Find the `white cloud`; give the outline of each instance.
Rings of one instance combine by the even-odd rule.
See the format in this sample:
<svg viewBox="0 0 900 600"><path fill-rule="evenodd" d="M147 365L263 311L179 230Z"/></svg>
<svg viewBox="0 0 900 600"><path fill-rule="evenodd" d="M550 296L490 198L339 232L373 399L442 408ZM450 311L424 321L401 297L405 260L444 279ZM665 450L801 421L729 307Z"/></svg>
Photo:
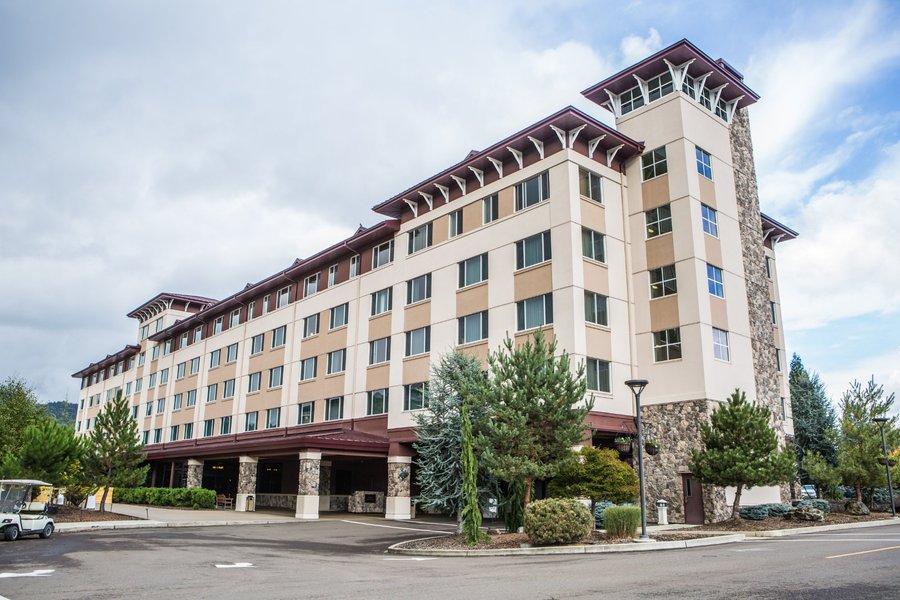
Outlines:
<svg viewBox="0 0 900 600"><path fill-rule="evenodd" d="M885 395L895 394L894 414L900 414L900 347L896 347L882 354L852 363L843 368L820 373L821 380L825 383L827 393L837 408L840 398L853 381L859 381L864 384L873 376L876 383L883 386Z"/></svg>
<svg viewBox="0 0 900 600"><path fill-rule="evenodd" d="M630 65L646 58L661 48L662 44L660 33L654 28L650 28L646 37L641 37L637 35L630 35L625 37L621 42L620 47L623 57L623 61L625 65Z"/></svg>

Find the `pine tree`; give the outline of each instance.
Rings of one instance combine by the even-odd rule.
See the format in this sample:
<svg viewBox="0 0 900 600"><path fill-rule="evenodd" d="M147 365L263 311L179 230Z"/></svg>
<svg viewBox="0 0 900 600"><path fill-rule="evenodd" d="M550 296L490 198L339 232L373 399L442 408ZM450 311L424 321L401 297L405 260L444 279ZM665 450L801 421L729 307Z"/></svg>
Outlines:
<svg viewBox="0 0 900 600"><path fill-rule="evenodd" d="M840 406L842 413L838 445L838 467L844 483L854 487L857 501L862 502L862 488L883 486L887 483L884 466L878 463L878 458L883 456L880 427L872 420L877 417L888 416L895 400L894 394L884 397L883 386L877 385L872 378L864 389L858 381L854 381L840 400ZM889 449L895 447L900 439L897 428L898 417L894 415L884 426Z"/></svg>
<svg viewBox="0 0 900 600"><path fill-rule="evenodd" d="M837 451L836 442L837 432L835 411L825 392L825 386L821 382L818 375L807 371L798 355L794 354L791 362L789 379L794 428L794 446L803 481L808 483L809 479L804 463L806 456L817 454L834 467L837 463Z"/></svg>
<svg viewBox="0 0 900 600"><path fill-rule="evenodd" d="M488 354L493 378L479 399L489 416L479 429L476 444L482 452L481 463L495 476L508 482L520 480L524 488L523 509L529 503L533 481L553 477L566 462L572 460L571 447L583 441L585 429L584 421L592 403L583 404L586 391L583 364L573 372L568 354L564 352L556 358L557 343L546 340L541 330L523 344L517 346L508 337L498 351Z"/></svg>
<svg viewBox="0 0 900 600"><path fill-rule="evenodd" d="M106 501L110 487L132 487L142 484L146 479L149 466L144 464L143 444L139 441L137 425L132 418L128 402L119 391L114 400L107 404L97 417L91 433L89 446L84 463L86 471L104 490L100 506L101 511L105 510Z"/></svg>
<svg viewBox="0 0 900 600"><path fill-rule="evenodd" d="M745 393L736 389L726 404L720 405L712 414L709 422L700 424L703 450L692 449L691 472L704 483L720 486L734 486L736 489L731 519L739 518L741 494L744 488L774 485L788 481L792 478L795 467L795 459L791 451L779 448L777 435L770 423L771 411L763 405L747 402Z"/></svg>
<svg viewBox="0 0 900 600"><path fill-rule="evenodd" d="M551 496L582 498L589 498L593 504L600 501L619 503L632 501L639 495L639 482L635 470L619 459L618 451L586 446L575 454L576 459L563 467L549 485L549 492Z"/></svg>
<svg viewBox="0 0 900 600"><path fill-rule="evenodd" d="M11 456L19 476L41 480L56 484L61 484L65 475L82 456L85 448L84 439L77 436L71 427L58 423L53 417L45 417L36 423L29 425L24 432L22 446L17 454Z"/></svg>

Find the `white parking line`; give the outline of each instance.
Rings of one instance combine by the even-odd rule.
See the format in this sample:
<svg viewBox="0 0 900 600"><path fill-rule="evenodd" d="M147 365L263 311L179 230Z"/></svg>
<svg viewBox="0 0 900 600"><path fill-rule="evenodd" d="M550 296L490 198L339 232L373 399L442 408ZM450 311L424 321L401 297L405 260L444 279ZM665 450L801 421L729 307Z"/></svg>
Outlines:
<svg viewBox="0 0 900 600"><path fill-rule="evenodd" d="M407 558L384 558L385 561L420 561L437 560L437 557L411 557Z"/></svg>
<svg viewBox="0 0 900 600"><path fill-rule="evenodd" d="M56 571L52 569L44 569L42 570L35 570L31 572L27 573L0 573L0 578L30 577L39 577L48 576Z"/></svg>
<svg viewBox="0 0 900 600"><path fill-rule="evenodd" d="M434 533L449 535L450 533L445 531L425 529L410 528L410 527L393 526L371 523L361 522L349 520L341 520L341 522L375 527L386 528L410 531L414 531Z"/></svg>
<svg viewBox="0 0 900 600"><path fill-rule="evenodd" d="M218 568L252 568L255 566L251 563L239 562L240 563L226 564L216 564L215 567Z"/></svg>

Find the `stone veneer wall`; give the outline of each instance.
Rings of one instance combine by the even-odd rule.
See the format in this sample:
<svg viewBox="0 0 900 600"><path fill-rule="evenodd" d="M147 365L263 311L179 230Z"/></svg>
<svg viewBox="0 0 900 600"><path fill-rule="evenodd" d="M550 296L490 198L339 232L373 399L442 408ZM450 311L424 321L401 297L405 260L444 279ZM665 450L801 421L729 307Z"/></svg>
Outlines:
<svg viewBox="0 0 900 600"><path fill-rule="evenodd" d="M749 320L756 391L756 401L764 404L770 408L772 415L772 422L781 442L785 442L784 423L779 385L779 377L775 352L776 348L774 327L771 318L769 282L766 272L765 250L763 240L758 192L748 110L744 108L735 113L730 129L730 137L746 287L749 312ZM782 501L790 501L790 488L784 484L781 491Z"/></svg>
<svg viewBox="0 0 900 600"><path fill-rule="evenodd" d="M656 522L656 501L662 499L668 501L668 515L670 523L684 523L684 506L681 473L689 472L690 451L700 446L700 423L708 420L717 403L706 400L691 401L641 406L646 429L655 433L662 447L660 453L655 456L644 455L645 480L647 499L648 521ZM726 519L730 514L725 501L724 488L703 484L702 489L706 522L710 523Z"/></svg>

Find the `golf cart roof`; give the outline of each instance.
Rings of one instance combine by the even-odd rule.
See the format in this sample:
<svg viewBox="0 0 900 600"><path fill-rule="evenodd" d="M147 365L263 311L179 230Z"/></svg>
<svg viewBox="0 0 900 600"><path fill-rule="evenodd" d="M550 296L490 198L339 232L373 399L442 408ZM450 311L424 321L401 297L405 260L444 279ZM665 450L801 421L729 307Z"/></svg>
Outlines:
<svg viewBox="0 0 900 600"><path fill-rule="evenodd" d="M52 484L44 482L38 480L16 479L7 479L5 480L0 480L0 484L32 485L52 487Z"/></svg>

